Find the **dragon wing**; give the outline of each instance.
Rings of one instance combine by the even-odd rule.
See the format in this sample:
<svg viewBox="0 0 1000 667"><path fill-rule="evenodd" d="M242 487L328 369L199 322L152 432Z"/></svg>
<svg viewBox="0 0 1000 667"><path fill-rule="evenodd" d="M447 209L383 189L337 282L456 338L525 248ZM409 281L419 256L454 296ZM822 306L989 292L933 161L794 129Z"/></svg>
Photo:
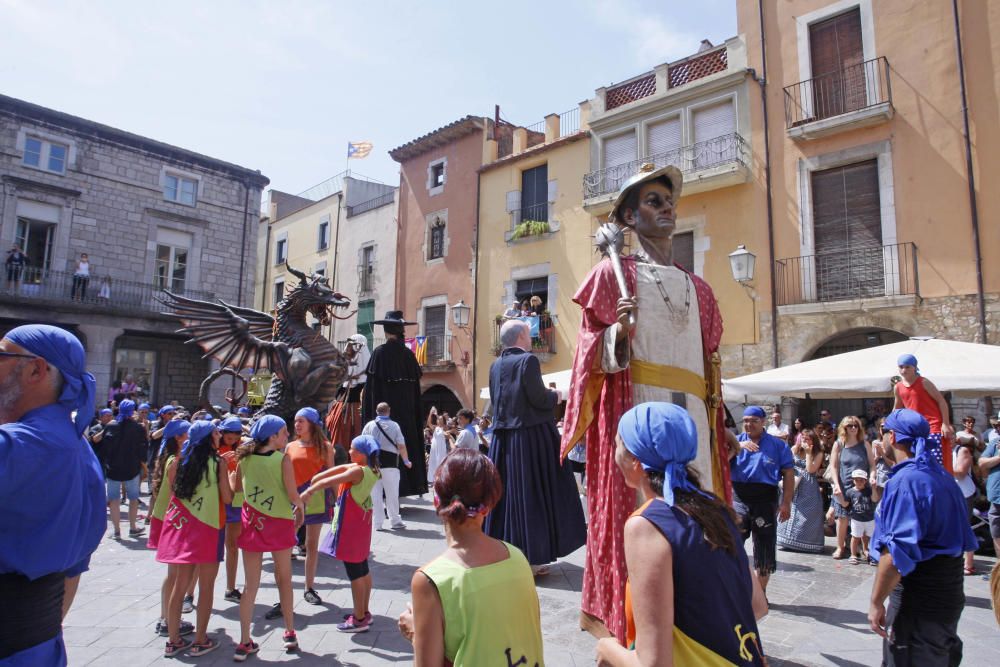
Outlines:
<svg viewBox="0 0 1000 667"><path fill-rule="evenodd" d="M188 341L197 343L204 352L203 358L213 357L224 367L230 367L240 371L251 367L254 371L268 370L280 372L279 350L285 346L273 339L274 318L267 314L253 309L230 305L221 300L217 303L183 297L164 290L167 298L157 300L171 308L170 315L177 317L184 326L177 331L190 337Z"/></svg>

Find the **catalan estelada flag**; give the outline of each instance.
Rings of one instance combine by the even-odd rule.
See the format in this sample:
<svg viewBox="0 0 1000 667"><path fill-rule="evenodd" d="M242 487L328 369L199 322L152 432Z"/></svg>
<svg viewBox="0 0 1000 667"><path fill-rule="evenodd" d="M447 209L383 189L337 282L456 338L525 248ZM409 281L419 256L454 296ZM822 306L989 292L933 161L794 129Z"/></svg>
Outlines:
<svg viewBox="0 0 1000 667"><path fill-rule="evenodd" d="M365 158L371 151L373 147L372 142L363 141L361 142L349 142L348 144L347 159L355 158L358 159Z"/></svg>

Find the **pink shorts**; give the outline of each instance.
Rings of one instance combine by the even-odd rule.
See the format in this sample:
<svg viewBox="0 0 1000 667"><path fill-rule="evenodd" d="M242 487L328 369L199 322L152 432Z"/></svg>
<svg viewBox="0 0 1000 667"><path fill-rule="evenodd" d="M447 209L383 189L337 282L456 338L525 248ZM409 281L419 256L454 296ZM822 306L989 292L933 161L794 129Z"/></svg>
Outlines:
<svg viewBox="0 0 1000 667"><path fill-rule="evenodd" d="M262 513L256 510L248 503L244 503L242 510L242 530L237 542L238 547L243 550L253 552L273 552L292 548L297 542L294 520L273 517Z"/></svg>

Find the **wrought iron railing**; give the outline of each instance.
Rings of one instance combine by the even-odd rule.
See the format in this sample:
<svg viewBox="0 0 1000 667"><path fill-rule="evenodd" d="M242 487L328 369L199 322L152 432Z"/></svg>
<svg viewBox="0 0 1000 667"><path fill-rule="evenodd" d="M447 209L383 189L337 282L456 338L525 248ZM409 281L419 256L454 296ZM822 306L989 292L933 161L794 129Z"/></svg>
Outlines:
<svg viewBox="0 0 1000 667"><path fill-rule="evenodd" d="M542 202L543 203L534 204L527 206L523 206L513 212L513 223L516 227L519 223L531 221L544 222L548 222L548 203Z"/></svg>
<svg viewBox="0 0 1000 667"><path fill-rule="evenodd" d="M374 264L360 264L357 266L358 274L358 291L359 295L368 295L374 291L375 274L375 270Z"/></svg>
<svg viewBox="0 0 1000 667"><path fill-rule="evenodd" d="M71 304L83 304L103 309L118 310L140 313L161 313L169 311L169 307L154 299L163 293L160 285L113 279L100 276L90 276L85 282L72 273L28 266L23 268L19 276L3 271L0 275L4 280L0 289L0 300L16 300L28 303ZM216 296L211 292L187 289L178 284L165 287L178 295L196 299L214 301Z"/></svg>
<svg viewBox="0 0 1000 667"><path fill-rule="evenodd" d="M786 128L791 128L808 123L884 104L892 104L889 63L884 56L784 87Z"/></svg>
<svg viewBox="0 0 1000 667"><path fill-rule="evenodd" d="M416 337L415 353L421 366L425 368L438 366L451 365L454 360L452 352L453 335L449 333L439 334Z"/></svg>
<svg viewBox="0 0 1000 667"><path fill-rule="evenodd" d="M346 213L347 217L351 217L378 208L394 203L395 191L390 191L379 196L353 206L346 206Z"/></svg>
<svg viewBox="0 0 1000 667"><path fill-rule="evenodd" d="M780 259L776 261L777 305L786 305L904 295L919 295L917 248L913 242L889 245L854 247L820 254Z"/></svg>
<svg viewBox="0 0 1000 667"><path fill-rule="evenodd" d="M537 335L532 335L532 347L531 352L538 354L554 354L556 350L555 347L555 331L551 317L547 313L539 316ZM508 319L499 314L496 318L493 334L493 351L498 357L502 350L502 345L500 341L500 330L503 324Z"/></svg>
<svg viewBox="0 0 1000 667"><path fill-rule="evenodd" d="M749 164L749 146L739 133L732 133L691 145L592 172L584 176L584 197L587 199L617 192L625 181L636 173L643 164L652 163L659 167L669 165L677 166L685 175L710 168L735 163L745 166Z"/></svg>
<svg viewBox="0 0 1000 667"><path fill-rule="evenodd" d="M564 137L576 133L580 131L580 107L575 108L559 114L560 126L560 137Z"/></svg>

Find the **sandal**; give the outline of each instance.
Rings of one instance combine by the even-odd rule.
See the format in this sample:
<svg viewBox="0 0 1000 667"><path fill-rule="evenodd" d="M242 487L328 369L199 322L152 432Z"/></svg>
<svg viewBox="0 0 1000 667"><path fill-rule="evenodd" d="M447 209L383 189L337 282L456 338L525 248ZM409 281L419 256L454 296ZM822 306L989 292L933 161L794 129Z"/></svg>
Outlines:
<svg viewBox="0 0 1000 667"><path fill-rule="evenodd" d="M180 642L175 644L169 640L166 643L164 650L164 657L175 657L187 649L192 645L192 641L186 640L182 638Z"/></svg>
<svg viewBox="0 0 1000 667"><path fill-rule="evenodd" d="M970 568L967 567L963 568L964 572L964 576L973 576L977 574L977 572L975 568L974 567Z"/></svg>
<svg viewBox="0 0 1000 667"><path fill-rule="evenodd" d="M191 649L185 654L189 657L199 657L213 651L219 647L219 643L208 637L204 643L196 643L192 644Z"/></svg>
<svg viewBox="0 0 1000 667"><path fill-rule="evenodd" d="M832 558L836 560L845 559L845 549L841 548L837 548L832 554Z"/></svg>

